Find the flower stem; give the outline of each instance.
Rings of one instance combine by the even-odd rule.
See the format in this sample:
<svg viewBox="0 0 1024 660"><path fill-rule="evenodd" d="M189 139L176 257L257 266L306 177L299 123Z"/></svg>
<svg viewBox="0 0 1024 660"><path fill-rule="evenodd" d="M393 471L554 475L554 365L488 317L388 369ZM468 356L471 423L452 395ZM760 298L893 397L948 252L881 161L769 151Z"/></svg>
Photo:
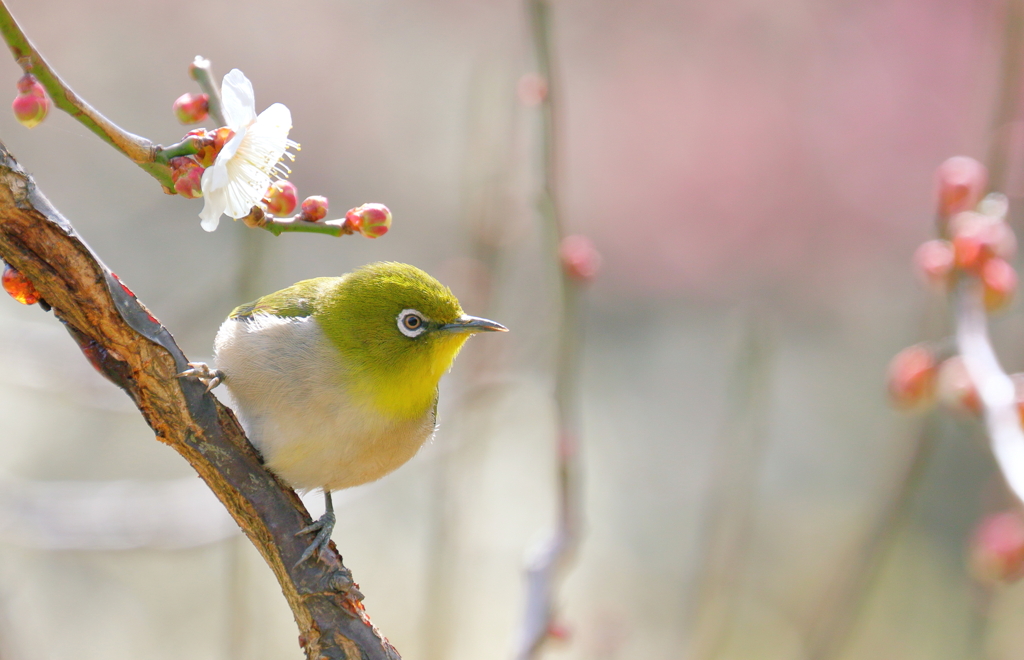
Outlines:
<svg viewBox="0 0 1024 660"><path fill-rule="evenodd" d="M166 164L173 158L183 156L193 155L198 153L202 147L202 141L193 136L190 136L178 143L165 147L158 145L155 149L154 158L155 162Z"/></svg>
<svg viewBox="0 0 1024 660"><path fill-rule="evenodd" d="M219 89L213 79L212 70L208 59L197 55L190 68L190 75L200 88L208 97L208 112L210 116L218 126L226 126L226 121L222 109L222 102Z"/></svg>
<svg viewBox="0 0 1024 660"><path fill-rule="evenodd" d="M83 100L57 75L25 35L4 2L0 0L0 33L10 49L14 58L25 73L31 73L41 83L56 106L69 114L87 128L127 157L160 182L167 192L174 188L169 169L165 164L156 162L155 157L157 146L147 139L127 132L109 120Z"/></svg>
<svg viewBox="0 0 1024 660"><path fill-rule="evenodd" d="M318 233L336 236L348 235L354 232L346 226L345 218L327 221L310 222L296 217L283 219L266 219L265 224L258 225L277 236L287 232L295 232Z"/></svg>

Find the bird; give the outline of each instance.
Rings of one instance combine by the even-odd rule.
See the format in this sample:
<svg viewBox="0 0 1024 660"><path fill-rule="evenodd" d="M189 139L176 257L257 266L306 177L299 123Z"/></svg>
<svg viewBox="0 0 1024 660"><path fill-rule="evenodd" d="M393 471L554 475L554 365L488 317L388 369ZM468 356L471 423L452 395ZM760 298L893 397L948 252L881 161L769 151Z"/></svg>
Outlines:
<svg viewBox="0 0 1024 660"><path fill-rule="evenodd" d="M508 328L492 320L466 315L450 289L416 266L378 261L338 277L321 277L304 280L234 309L218 330L214 344L215 369L196 361L178 376L197 378L211 390L222 383L231 393L239 420L251 442L261 454L267 467L290 486L300 491L323 490L326 510L323 516L296 534L317 534L295 566L326 549L336 522L331 492L375 481L406 463L435 432L439 379L449 370L468 337L479 332L506 332Z"/></svg>

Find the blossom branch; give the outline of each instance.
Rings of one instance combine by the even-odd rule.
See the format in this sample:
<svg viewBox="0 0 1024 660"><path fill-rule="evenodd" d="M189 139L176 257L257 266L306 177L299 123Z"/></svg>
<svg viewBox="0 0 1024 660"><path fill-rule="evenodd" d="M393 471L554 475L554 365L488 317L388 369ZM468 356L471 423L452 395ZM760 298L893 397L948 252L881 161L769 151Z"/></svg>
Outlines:
<svg viewBox="0 0 1024 660"><path fill-rule="evenodd" d="M977 390L992 451L998 466L1009 488L1020 501L1024 503L1024 436L1016 403L1015 387L1011 379L1001 367L989 337L981 283L975 277L961 277L954 295L954 300L957 346L968 373Z"/></svg>
<svg viewBox="0 0 1024 660"><path fill-rule="evenodd" d="M557 445L557 510L556 527L550 537L540 545L527 561L526 573L527 593L516 652L516 660L530 660L537 657L545 641L558 634L555 618L555 594L558 584L578 546L581 528L579 438L577 415L577 375L580 343L579 301L581 273L566 260L564 250L566 238L559 207L556 137L555 73L551 45L550 7L547 0L526 0L536 63L543 89L539 105L541 114L542 188L538 204L548 249L559 265L556 288L560 314L555 360L555 390ZM586 242L584 261L596 262L597 256ZM584 269L593 274L592 265Z"/></svg>
<svg viewBox="0 0 1024 660"><path fill-rule="evenodd" d="M336 236L350 235L359 233L369 238L377 238L389 230L392 220L390 210L382 204L366 204L349 210L344 219L324 220L315 217L321 213L326 213L326 206L311 207L304 203L304 209L298 214L289 218L275 218L269 215L259 207L253 207L249 214L241 219L247 226L263 228L277 236L287 232L295 232L318 233ZM311 216L307 210L312 210L316 213Z"/></svg>
<svg viewBox="0 0 1024 660"><path fill-rule="evenodd" d="M46 61L27 37L7 7L5 1L0 0L0 33L7 44L14 58L24 72L33 74L43 86L56 106L62 109L99 137L119 151L156 179L168 192L173 186L169 168L163 163L157 162L156 157L159 147L147 139L127 132L112 122L78 96L59 76Z"/></svg>
<svg viewBox="0 0 1024 660"><path fill-rule="evenodd" d="M400 656L371 623L361 603L362 597L333 545L315 562L297 562L307 544L295 534L312 521L297 495L263 467L261 459L245 437L233 414L193 380L176 378L188 362L169 333L80 239L70 223L55 210L0 142L0 256L28 280L96 368L129 395L159 439L180 453L206 482L271 567L294 614L307 657L353 660L397 660Z"/></svg>
<svg viewBox="0 0 1024 660"><path fill-rule="evenodd" d="M311 221L305 220L298 216L291 218L278 219L274 218L267 218L265 222L259 226L278 236L286 232L320 233L335 236L351 235L355 232L348 226L345 218L326 221Z"/></svg>
<svg viewBox="0 0 1024 660"><path fill-rule="evenodd" d="M915 251L914 262L922 278L935 289L947 293L951 301L957 354L940 362L937 348L923 344L904 349L890 363L889 388L892 401L901 408L922 407L938 400L957 411L982 416L995 462L1008 488L1018 502L1016 510L986 517L975 531L971 545L971 565L976 578L986 583L1014 580L1024 574L1024 520L1019 507L1024 501L1024 431L1020 422L1024 409L1024 382L1008 375L1001 367L989 335L987 313L1006 307L1017 289L1018 276L1010 263L1016 255L1017 240L1007 221L1009 203L1006 196L995 192L981 198L988 185L988 170L979 161L966 157L953 157L938 167L938 203L937 226L940 238L927 241Z"/></svg>

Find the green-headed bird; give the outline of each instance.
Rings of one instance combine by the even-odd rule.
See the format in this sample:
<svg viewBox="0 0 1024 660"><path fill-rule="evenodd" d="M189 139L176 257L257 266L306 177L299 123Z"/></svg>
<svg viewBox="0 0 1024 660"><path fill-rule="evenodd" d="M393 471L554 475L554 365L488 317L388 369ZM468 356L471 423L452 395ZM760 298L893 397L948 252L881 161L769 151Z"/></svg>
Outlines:
<svg viewBox="0 0 1024 660"><path fill-rule="evenodd" d="M215 341L216 370L197 362L181 376L196 376L211 389L223 381L236 402L236 410L250 440L262 454L266 465L291 486L301 490L324 489L326 514L300 533L318 533L299 561L303 561L327 546L335 523L331 492L377 480L407 462L435 431L439 381L471 334L482 331L506 331L505 327L492 321L466 315L450 290L422 270L406 264L385 262L371 264L342 276L307 279L235 309L219 329Z"/></svg>

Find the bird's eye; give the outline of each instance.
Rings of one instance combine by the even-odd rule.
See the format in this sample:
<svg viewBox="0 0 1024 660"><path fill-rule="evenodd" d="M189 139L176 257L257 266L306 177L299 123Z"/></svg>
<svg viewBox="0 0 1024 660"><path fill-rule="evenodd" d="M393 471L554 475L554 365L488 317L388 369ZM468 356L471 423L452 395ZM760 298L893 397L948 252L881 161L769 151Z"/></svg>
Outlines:
<svg viewBox="0 0 1024 660"><path fill-rule="evenodd" d="M426 318L420 313L415 310L408 309L403 311L398 315L397 324L399 329L406 337L415 337L421 334L425 330Z"/></svg>

